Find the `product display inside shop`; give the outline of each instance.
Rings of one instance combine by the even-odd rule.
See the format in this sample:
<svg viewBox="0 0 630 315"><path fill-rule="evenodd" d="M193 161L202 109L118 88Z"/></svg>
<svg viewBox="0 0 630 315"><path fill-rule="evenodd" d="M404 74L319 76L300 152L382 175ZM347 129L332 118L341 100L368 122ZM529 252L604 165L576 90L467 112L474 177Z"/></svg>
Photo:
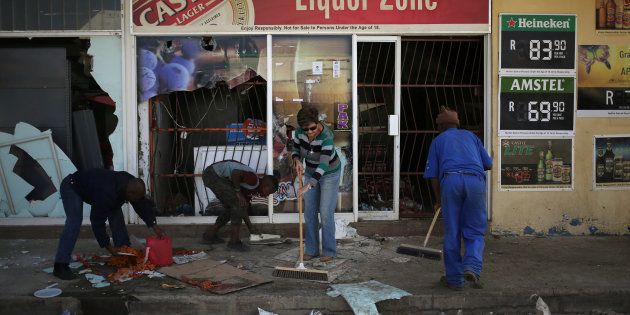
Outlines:
<svg viewBox="0 0 630 315"><path fill-rule="evenodd" d="M297 179L292 162L293 140L296 134L295 130L300 127L297 122L297 112L307 106L315 107L319 114L319 119L334 135L334 158L340 161L340 176L336 212L352 212L353 205L352 188L353 183L352 168L352 123L349 119L352 85L352 62L351 37L347 36L282 36L272 37L273 47L273 164L274 172L280 179L280 188L274 197L279 203L274 206L274 213L297 213Z"/></svg>

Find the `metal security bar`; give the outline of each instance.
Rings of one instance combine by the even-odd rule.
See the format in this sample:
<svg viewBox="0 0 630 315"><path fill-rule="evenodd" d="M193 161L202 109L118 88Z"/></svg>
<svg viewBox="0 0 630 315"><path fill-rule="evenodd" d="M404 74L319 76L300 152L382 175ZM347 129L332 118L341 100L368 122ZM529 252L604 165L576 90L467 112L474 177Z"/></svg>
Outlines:
<svg viewBox="0 0 630 315"><path fill-rule="evenodd" d="M0 31L76 31L80 30L85 31L102 30L121 31L121 0L0 0Z"/></svg>
<svg viewBox="0 0 630 315"><path fill-rule="evenodd" d="M401 129L400 198L400 217L424 217L433 215L434 199L430 189L430 184L423 177L429 146L438 133L435 118L441 106L447 106L458 111L460 119L460 128L468 129L476 134L483 140L484 113L483 84L483 38L432 37L428 38L416 38L408 37L402 39Z"/></svg>
<svg viewBox="0 0 630 315"><path fill-rule="evenodd" d="M388 136L388 116L395 113L394 95L395 89L395 42L358 42L357 47L357 75L359 142L359 211L393 211L394 149L394 137Z"/></svg>
<svg viewBox="0 0 630 315"><path fill-rule="evenodd" d="M224 81L216 82L212 88L203 88L192 91L182 91L154 97L149 101L150 133L149 145L150 159L150 190L163 216L218 215L222 210L221 204L203 184L201 178L203 169L217 161L226 160L236 160L248 165L261 174L266 172L267 165L266 140L266 81L259 76L230 89ZM253 199L253 205L250 215L267 215L267 198Z"/></svg>

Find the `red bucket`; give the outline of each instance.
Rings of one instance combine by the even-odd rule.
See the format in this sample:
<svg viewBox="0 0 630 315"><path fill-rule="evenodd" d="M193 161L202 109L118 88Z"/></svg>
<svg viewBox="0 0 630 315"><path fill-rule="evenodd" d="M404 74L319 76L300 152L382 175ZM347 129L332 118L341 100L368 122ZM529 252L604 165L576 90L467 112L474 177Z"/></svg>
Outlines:
<svg viewBox="0 0 630 315"><path fill-rule="evenodd" d="M164 236L160 238L156 236L150 236L146 238L146 245L145 254L148 250L148 257L149 261L157 266L165 266L173 264L172 253L172 240L169 236Z"/></svg>

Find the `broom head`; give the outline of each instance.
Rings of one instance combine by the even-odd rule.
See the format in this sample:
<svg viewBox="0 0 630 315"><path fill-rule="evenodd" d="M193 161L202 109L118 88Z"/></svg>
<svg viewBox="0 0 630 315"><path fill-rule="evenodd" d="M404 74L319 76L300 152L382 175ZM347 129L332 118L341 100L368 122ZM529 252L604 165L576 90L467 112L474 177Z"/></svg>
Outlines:
<svg viewBox="0 0 630 315"><path fill-rule="evenodd" d="M397 253L401 254L421 257L429 259L441 260L442 256L442 251L440 250L427 247L416 246L407 244L401 244L397 249Z"/></svg>
<svg viewBox="0 0 630 315"><path fill-rule="evenodd" d="M324 282L328 282L329 280L328 272L326 271L311 269L292 268L284 267L275 267L273 272L273 276L277 277L299 279L317 281Z"/></svg>

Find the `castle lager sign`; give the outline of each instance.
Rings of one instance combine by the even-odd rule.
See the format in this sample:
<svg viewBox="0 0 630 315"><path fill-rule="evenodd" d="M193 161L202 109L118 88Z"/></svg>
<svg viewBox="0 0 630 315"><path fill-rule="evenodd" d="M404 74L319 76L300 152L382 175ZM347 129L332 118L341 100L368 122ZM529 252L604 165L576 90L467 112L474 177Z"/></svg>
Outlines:
<svg viewBox="0 0 630 315"><path fill-rule="evenodd" d="M134 0L132 5L134 32L154 31L176 27L177 31L183 28L193 31L254 32L294 33L315 32L356 34L357 33L426 32L425 25L435 32L446 31L463 31L481 33L489 33L489 1L477 0L464 1L452 0ZM411 29L410 25L418 26Z"/></svg>

